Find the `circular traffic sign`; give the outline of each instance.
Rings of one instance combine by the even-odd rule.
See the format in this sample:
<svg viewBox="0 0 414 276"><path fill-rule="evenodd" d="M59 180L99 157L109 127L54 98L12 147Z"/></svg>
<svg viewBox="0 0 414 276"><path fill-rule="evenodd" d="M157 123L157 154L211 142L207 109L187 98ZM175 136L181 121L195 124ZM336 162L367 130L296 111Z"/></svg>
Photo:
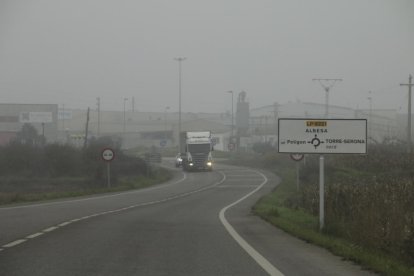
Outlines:
<svg viewBox="0 0 414 276"><path fill-rule="evenodd" d="M115 155L114 151L110 148L107 148L102 151L102 158L103 160L108 162L112 161L115 157Z"/></svg>
<svg viewBox="0 0 414 276"><path fill-rule="evenodd" d="M292 160L296 161L300 161L304 158L304 154L291 154L290 156Z"/></svg>

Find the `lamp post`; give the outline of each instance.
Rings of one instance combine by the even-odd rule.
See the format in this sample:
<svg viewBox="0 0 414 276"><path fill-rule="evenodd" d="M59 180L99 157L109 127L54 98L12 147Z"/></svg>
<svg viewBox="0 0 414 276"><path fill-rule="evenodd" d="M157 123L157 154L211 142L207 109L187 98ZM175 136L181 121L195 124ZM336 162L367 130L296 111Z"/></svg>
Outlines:
<svg viewBox="0 0 414 276"><path fill-rule="evenodd" d="M170 108L169 106L166 106L164 112L164 129L166 133L167 130L167 110L171 109ZM165 135L166 137L166 134Z"/></svg>
<svg viewBox="0 0 414 276"><path fill-rule="evenodd" d="M186 60L186 58L184 57L176 57L178 58L174 58L174 60L178 61L179 65L179 113L178 132L178 137L180 137L181 131L181 99L182 81L182 61ZM179 142L179 152L182 152L181 143ZM179 141L179 139L177 140Z"/></svg>
<svg viewBox="0 0 414 276"><path fill-rule="evenodd" d="M409 75L409 82L406 84L400 84L400 86L407 86L408 88L408 115L407 124L408 122L407 129L407 141L408 153L412 153L411 136L411 94L412 88L414 85L412 82L412 75Z"/></svg>
<svg viewBox="0 0 414 276"><path fill-rule="evenodd" d="M124 98L123 101L123 135L125 139L126 125L126 103L128 99L129 98Z"/></svg>
<svg viewBox="0 0 414 276"><path fill-rule="evenodd" d="M372 140L372 96L371 96L367 97L367 98L369 102L369 115L368 132L368 138L371 138ZM371 91L369 91L369 95L371 95Z"/></svg>
<svg viewBox="0 0 414 276"><path fill-rule="evenodd" d="M231 94L232 111L231 114L231 139L233 139L234 131L234 95L233 91L228 91L226 92Z"/></svg>

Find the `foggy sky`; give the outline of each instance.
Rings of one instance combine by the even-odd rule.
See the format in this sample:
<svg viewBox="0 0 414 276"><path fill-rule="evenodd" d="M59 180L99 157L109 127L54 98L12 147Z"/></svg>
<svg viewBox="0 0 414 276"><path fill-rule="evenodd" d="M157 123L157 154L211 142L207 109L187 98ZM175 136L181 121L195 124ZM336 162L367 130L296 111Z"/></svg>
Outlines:
<svg viewBox="0 0 414 276"><path fill-rule="evenodd" d="M313 78L344 78L331 91L329 103L354 108L369 108L368 91L372 91L373 108L391 108L406 112L407 90L398 84L408 82L408 74L414 74L414 0L282 0L211 0L207 1L187 0L15 0L0 0L0 103L55 103L68 108L96 108L96 96L101 98L102 110L123 110L123 98L135 97L135 109L139 111L164 111L168 105L171 111L178 111L178 63L173 57L188 57L182 64L182 111L224 112L231 109L231 95L225 91L246 91L251 107L298 100L307 102L324 103L325 92ZM131 100L127 104L131 110Z"/></svg>

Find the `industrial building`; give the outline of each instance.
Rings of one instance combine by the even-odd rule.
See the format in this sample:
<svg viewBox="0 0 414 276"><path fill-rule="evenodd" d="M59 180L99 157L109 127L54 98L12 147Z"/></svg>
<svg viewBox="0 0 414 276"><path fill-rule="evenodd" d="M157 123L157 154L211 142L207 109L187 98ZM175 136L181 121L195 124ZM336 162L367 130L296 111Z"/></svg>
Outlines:
<svg viewBox="0 0 414 276"><path fill-rule="evenodd" d="M31 124L36 129L38 134L44 136L47 142L53 142L57 141L58 135L58 104L8 104L4 103L0 105L0 144L5 145L14 139L24 124Z"/></svg>

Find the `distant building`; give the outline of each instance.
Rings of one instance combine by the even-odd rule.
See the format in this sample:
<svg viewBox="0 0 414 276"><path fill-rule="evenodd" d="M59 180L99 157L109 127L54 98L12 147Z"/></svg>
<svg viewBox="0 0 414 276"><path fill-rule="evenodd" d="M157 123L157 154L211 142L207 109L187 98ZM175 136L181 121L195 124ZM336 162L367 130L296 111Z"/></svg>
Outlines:
<svg viewBox="0 0 414 276"><path fill-rule="evenodd" d="M121 141L124 148L130 148L141 146L171 147L178 145L178 112L147 112L125 111L125 122L123 111L101 111L99 115L96 110L90 110L88 138L102 136L110 136ZM250 108L248 103L241 97L237 104L234 116L234 133L237 137L240 149L248 149L258 142L264 142L277 145L278 118L325 118L325 105L316 103L289 102L284 104L273 104L256 108ZM366 118L368 122L368 134L370 142L381 142L385 139L406 139L406 117L399 114L394 110L375 109L369 110L358 110L345 107L330 105L329 110L329 118ZM216 150L229 151L230 140L232 125L232 117L230 112L216 113L194 113L182 112L182 131L208 130L212 132ZM59 110L58 133L59 140L81 146L84 140L87 115L87 110Z"/></svg>
<svg viewBox="0 0 414 276"><path fill-rule="evenodd" d="M285 104L275 104L252 109L250 111L250 134L252 137L257 136L262 137L261 141L268 141L269 137L273 137L277 136L277 124L278 118L325 118L325 105L323 104L304 102L289 102ZM400 117L396 110L386 109L359 110L340 106L329 105L329 118L338 119L367 119L368 135L370 142L381 142L385 139L400 139L404 136L405 129L401 128Z"/></svg>
<svg viewBox="0 0 414 276"><path fill-rule="evenodd" d="M25 123L31 124L37 131L39 135L44 135L47 142L55 142L58 137L58 131L57 127L58 117L57 113L58 111L58 105L54 104L4 104L0 104L0 144L6 144L16 137L17 134Z"/></svg>

